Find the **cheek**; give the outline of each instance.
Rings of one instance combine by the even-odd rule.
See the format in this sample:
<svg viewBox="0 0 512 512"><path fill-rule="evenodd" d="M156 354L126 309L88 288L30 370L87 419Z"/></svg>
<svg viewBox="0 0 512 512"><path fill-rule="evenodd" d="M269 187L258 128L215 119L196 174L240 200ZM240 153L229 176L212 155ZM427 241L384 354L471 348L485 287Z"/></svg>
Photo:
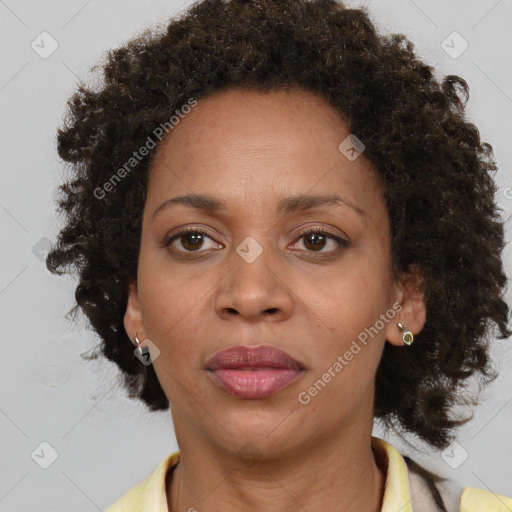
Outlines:
<svg viewBox="0 0 512 512"><path fill-rule="evenodd" d="M310 341L312 360L318 363L313 372L316 381L329 367L336 376L332 381L345 386L349 380L353 386L366 388L371 384L380 360L385 341L385 330L390 320L381 321L381 315L387 313L391 289L389 275L382 262L368 257L361 251L350 259L337 273L336 278L322 279L311 282L302 278L304 286L301 290L300 295L307 306L308 330L312 335ZM343 369L339 371L340 365L334 366L340 355ZM328 385L342 393L337 384Z"/></svg>
<svg viewBox="0 0 512 512"><path fill-rule="evenodd" d="M302 295L308 306L325 324L333 329L336 334L342 333L348 336L357 336L360 330L373 324L386 309L391 291L389 274L381 264L376 265L375 261L368 257L362 252L352 254L351 261L346 260L344 266L337 271L335 275L328 275L323 279L305 283Z"/></svg>
<svg viewBox="0 0 512 512"><path fill-rule="evenodd" d="M198 351L196 345L201 342L199 338L200 324L198 320L205 320L204 307L208 298L201 280L197 279L184 280L176 276L158 272L156 265L141 265L139 273L139 294L143 320L147 335L157 346L165 348L164 358L169 360L170 364L179 356L181 361Z"/></svg>
<svg viewBox="0 0 512 512"><path fill-rule="evenodd" d="M200 321L204 321L206 315L200 311L204 306L204 289L196 281L184 284L182 280L166 276L162 277L150 272L141 272L139 290L143 320L147 335L160 350L160 354L153 364L158 380L170 402L181 409L185 408L192 389L197 401L200 397L200 390L196 389L199 375L202 371L200 352L202 343L201 332L209 332L201 327Z"/></svg>
<svg viewBox="0 0 512 512"><path fill-rule="evenodd" d="M314 334L307 340L311 348L307 350L313 364L309 377L299 389L311 398L308 411L333 418L333 425L338 424L334 419L341 420L350 416L368 400L369 408L375 383L375 376L382 354L385 342L385 328L381 328L380 315L386 311L385 298L385 287L370 286L370 281L353 274L353 278L344 280L337 286L331 286L327 294L316 288L314 294L310 294L307 302L309 315L307 331Z"/></svg>

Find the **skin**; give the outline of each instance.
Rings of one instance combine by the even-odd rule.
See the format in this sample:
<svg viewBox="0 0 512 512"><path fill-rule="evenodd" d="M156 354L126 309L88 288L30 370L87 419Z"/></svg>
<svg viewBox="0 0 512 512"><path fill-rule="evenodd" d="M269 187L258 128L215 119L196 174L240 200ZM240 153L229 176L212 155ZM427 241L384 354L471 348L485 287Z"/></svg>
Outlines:
<svg viewBox="0 0 512 512"><path fill-rule="evenodd" d="M299 89L269 93L232 89L201 100L161 143L151 169L144 212L137 284L131 284L124 322L130 339L150 340L162 351L152 364L169 401L181 459L167 482L168 510L249 511L381 511L386 473L371 447L375 374L386 342L399 346L404 344L396 322L402 322L414 335L422 330L426 317L425 303L417 288L421 276L411 270L404 285L392 279L389 216L371 164L362 155L350 162L337 147L350 134L349 127L319 94ZM214 384L204 370L207 359L221 349L242 344L253 345L271 343L301 361L306 369L300 379L269 398L250 400L231 395ZM373 325L395 303L402 308L307 405L298 402L298 394L309 389L365 329ZM361 214L344 204L329 204L305 211L277 213L278 200L292 195L336 193L365 212ZM191 193L211 195L226 202L225 210L208 214L184 205L172 205L153 214L167 199ZM208 231L203 244L179 237L165 248L163 241L185 225ZM347 248L328 238L316 245L299 231L321 227L351 242ZM253 237L264 251L250 264L236 253L236 248L248 237ZM251 465L239 456L239 450L251 448L258 459Z"/></svg>

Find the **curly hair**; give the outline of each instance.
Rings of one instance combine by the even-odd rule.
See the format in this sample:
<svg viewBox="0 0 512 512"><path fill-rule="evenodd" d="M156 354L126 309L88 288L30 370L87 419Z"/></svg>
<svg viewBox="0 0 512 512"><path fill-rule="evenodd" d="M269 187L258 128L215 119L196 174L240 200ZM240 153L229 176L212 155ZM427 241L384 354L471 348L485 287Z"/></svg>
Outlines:
<svg viewBox="0 0 512 512"><path fill-rule="evenodd" d="M318 93L332 105L366 147L362 156L374 165L389 214L393 276L403 276L414 266L420 269L428 319L413 345L405 350L387 343L375 377L374 417L393 430L415 434L435 448L445 448L453 438L454 429L470 420L453 413L458 406L478 403L469 391L468 376L478 377L482 386L498 376L489 354L491 338L508 338L512 333L508 325L509 306L502 300L506 281L501 256L504 245L504 229L495 200L496 186L490 174L497 170L491 145L480 140L479 129L465 118L465 105L469 97L467 81L453 74L437 80L431 67L415 56L413 44L402 34L380 34L365 9L350 9L335 0L202 0L166 24L164 30L147 28L121 47L106 51L100 64L101 80L96 87L80 84L68 102L62 128L57 129L58 156L70 164L70 177L59 187L58 210L67 220L46 260L52 273L74 272L79 278L73 311L82 310L101 339L101 354L119 366L130 398L139 398L152 411L168 408L169 403L152 366L142 365L133 355L133 346L123 326L129 283L135 282L148 175L156 149L132 163L134 169L126 172L126 162L155 135L155 126L169 126L168 119L186 104L232 87L270 92L295 87ZM113 170L124 168L123 178L113 182ZM494 323L500 332L491 332Z"/></svg>

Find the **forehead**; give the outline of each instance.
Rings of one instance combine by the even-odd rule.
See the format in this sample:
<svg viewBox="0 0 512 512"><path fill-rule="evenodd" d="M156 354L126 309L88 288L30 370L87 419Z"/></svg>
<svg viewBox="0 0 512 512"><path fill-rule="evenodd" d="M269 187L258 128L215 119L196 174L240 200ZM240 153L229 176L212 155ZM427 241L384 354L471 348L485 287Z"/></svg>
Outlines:
<svg viewBox="0 0 512 512"><path fill-rule="evenodd" d="M203 99L185 115L181 115L178 123L166 137L160 146L159 153L165 153L167 149L176 152L178 146L202 146L212 152L219 151L231 144L242 143L248 150L254 143L258 146L284 144L291 145L295 143L308 151L314 149L323 150L318 144L318 135L323 139L328 131L330 136L327 144L349 134L347 121L317 93L299 88L295 88L288 91L280 91L264 92L252 89L231 89L219 92ZM221 142L225 143L220 147L213 144L206 148L210 142Z"/></svg>
<svg viewBox="0 0 512 512"><path fill-rule="evenodd" d="M297 194L338 192L354 202L374 202L380 198L380 191L375 179L375 171L363 155L351 161L340 150L340 145L351 136L349 123L319 94L301 89L273 92L233 89L218 93L201 100L185 115L180 116L180 121L162 141L154 159L149 182L148 199L154 198L163 201L174 195L189 193L223 195L229 204L229 197L237 197L249 207L251 201L283 197Z"/></svg>

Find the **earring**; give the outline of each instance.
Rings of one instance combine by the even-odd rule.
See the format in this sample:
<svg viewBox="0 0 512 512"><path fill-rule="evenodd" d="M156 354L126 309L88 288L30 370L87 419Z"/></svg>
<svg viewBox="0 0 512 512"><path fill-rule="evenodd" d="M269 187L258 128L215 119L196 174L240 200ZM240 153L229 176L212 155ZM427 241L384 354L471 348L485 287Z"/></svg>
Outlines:
<svg viewBox="0 0 512 512"><path fill-rule="evenodd" d="M137 345L137 349L138 349L140 355L142 356L142 349L140 345L140 342L137 336L137 334L135 331L135 341Z"/></svg>
<svg viewBox="0 0 512 512"><path fill-rule="evenodd" d="M405 332L403 332L402 338L404 343L405 344L409 346L413 343L414 337L412 333L408 330L405 330ZM405 328L400 322L397 323L398 327L400 331L404 331Z"/></svg>

